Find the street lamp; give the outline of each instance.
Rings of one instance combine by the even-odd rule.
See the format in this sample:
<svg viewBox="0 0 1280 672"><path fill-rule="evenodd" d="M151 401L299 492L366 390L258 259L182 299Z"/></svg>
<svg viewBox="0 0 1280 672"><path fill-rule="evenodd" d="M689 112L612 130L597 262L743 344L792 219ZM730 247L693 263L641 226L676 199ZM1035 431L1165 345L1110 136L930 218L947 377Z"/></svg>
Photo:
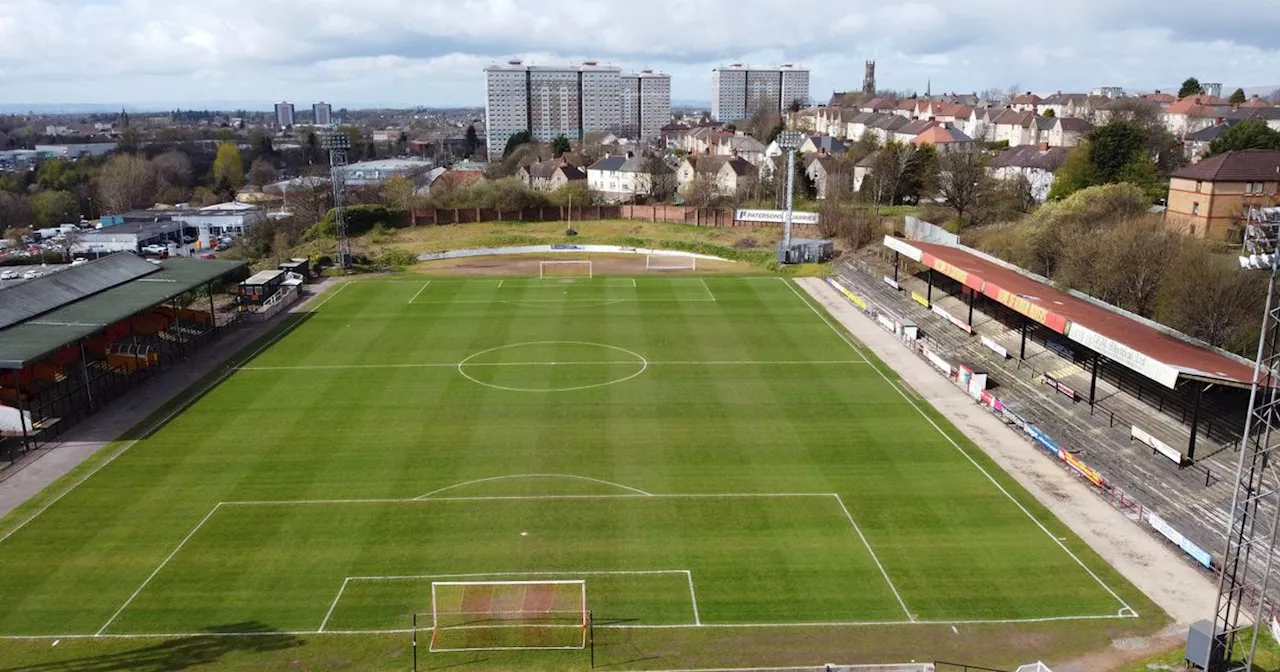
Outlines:
<svg viewBox="0 0 1280 672"><path fill-rule="evenodd" d="M784 226L784 250L789 251L791 246L791 231L792 227L795 155L796 151L804 141L804 134L797 131L782 131L777 135L776 140L779 148L786 152L788 168L786 186L786 203L783 220Z"/></svg>

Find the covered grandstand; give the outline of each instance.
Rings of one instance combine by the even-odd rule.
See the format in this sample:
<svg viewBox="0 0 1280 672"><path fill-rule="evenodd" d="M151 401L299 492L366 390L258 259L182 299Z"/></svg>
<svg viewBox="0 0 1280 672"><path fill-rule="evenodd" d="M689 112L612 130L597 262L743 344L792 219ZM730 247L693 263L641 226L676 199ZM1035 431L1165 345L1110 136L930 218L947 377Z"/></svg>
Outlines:
<svg viewBox="0 0 1280 672"><path fill-rule="evenodd" d="M1060 386L1070 395L1093 406L1102 403L1096 392L1100 378L1187 427L1186 444L1163 453L1181 464L1196 459L1197 437L1206 437L1221 445L1238 445L1242 435L1248 390L1254 377L1251 361L1197 341L1164 326L1076 292L1059 290L1046 280L970 248L886 237L884 245L894 252L895 277L905 258L922 265L927 286L923 304L935 304L934 292L959 298L968 306L968 319L956 318L972 327L974 306L1001 321L1017 338L1016 359L1025 360L1028 339L1037 341L1062 358L1076 364L1089 377L1087 392L1073 384Z"/></svg>
<svg viewBox="0 0 1280 672"><path fill-rule="evenodd" d="M0 291L0 468L61 434L153 373L174 365L219 333L235 316L219 319L214 288L234 274L244 275L244 262L174 258L155 264L123 252Z"/></svg>

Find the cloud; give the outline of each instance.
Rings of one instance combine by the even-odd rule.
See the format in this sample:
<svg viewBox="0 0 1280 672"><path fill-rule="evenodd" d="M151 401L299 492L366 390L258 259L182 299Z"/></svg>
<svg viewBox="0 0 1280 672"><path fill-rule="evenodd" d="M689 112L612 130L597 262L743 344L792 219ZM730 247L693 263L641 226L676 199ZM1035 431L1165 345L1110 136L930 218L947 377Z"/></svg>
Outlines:
<svg viewBox="0 0 1280 672"><path fill-rule="evenodd" d="M452 105L481 103L483 65L515 55L544 64L596 58L628 68L651 67L671 72L675 99L707 99L712 66L733 61L760 63L796 62L811 67L813 98L860 85L864 60L877 59L881 85L892 88L969 91L1015 84L1031 90L1082 90L1105 84L1144 88L1173 87L1190 74L1231 87L1280 83L1280 16L1239 0L1205 4L1182 0L1084 0L1045 8L1013 0L940 1L816 0L377 0L218 0L0 0L0 73L5 74L0 102L93 102L332 99L341 105Z"/></svg>

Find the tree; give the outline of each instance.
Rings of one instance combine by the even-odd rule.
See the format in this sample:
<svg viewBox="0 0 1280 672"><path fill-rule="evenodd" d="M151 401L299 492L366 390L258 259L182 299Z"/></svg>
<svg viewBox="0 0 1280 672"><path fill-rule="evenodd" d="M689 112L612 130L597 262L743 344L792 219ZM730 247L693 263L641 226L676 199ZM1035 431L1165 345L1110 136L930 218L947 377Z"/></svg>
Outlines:
<svg viewBox="0 0 1280 672"><path fill-rule="evenodd" d="M644 162L643 170L648 176L645 192L650 197L657 201L667 202L676 192L678 185L676 173L661 156L654 155L647 158Z"/></svg>
<svg viewBox="0 0 1280 672"><path fill-rule="evenodd" d="M465 135L465 140L466 156L469 158L473 156L480 145L477 132L474 124L468 126Z"/></svg>
<svg viewBox="0 0 1280 672"><path fill-rule="evenodd" d="M212 179L214 191L221 197L230 201L244 184L244 168L239 149L234 142L224 141L219 145L212 169Z"/></svg>
<svg viewBox="0 0 1280 672"><path fill-rule="evenodd" d="M1247 99L1245 92L1242 88L1238 88L1229 96L1229 102L1233 105L1239 105L1244 103Z"/></svg>
<svg viewBox="0 0 1280 672"><path fill-rule="evenodd" d="M755 109L751 111L751 116L738 128L744 128L748 134L765 144L770 143L777 134L774 129L785 128L778 110L777 101L766 98L759 102Z"/></svg>
<svg viewBox="0 0 1280 672"><path fill-rule="evenodd" d="M566 153L572 151L570 140L563 134L558 134L551 142L550 147L554 157L559 157Z"/></svg>
<svg viewBox="0 0 1280 672"><path fill-rule="evenodd" d="M31 211L25 198L8 192L0 191L0 232L4 232L6 236L11 239L15 238L13 231L17 229L29 227Z"/></svg>
<svg viewBox="0 0 1280 672"><path fill-rule="evenodd" d="M276 169L271 162L260 156L252 162L249 172L249 179L251 184L260 190L263 187L270 184L276 180L277 173Z"/></svg>
<svg viewBox="0 0 1280 672"><path fill-rule="evenodd" d="M102 212L109 214L121 213L135 208L153 205L157 190L158 178L155 166L141 155L135 154L116 154L104 165L97 181L98 198Z"/></svg>
<svg viewBox="0 0 1280 672"><path fill-rule="evenodd" d="M1090 136L1089 159L1096 171L1095 178L1099 183L1108 183L1120 181L1119 176L1132 161L1146 161L1146 139L1142 129L1126 122L1111 122L1097 129Z"/></svg>
<svg viewBox="0 0 1280 672"><path fill-rule="evenodd" d="M1232 127L1210 143L1207 156L1223 153L1227 151L1247 149L1265 149L1280 150L1280 132L1270 128L1264 119L1248 119Z"/></svg>
<svg viewBox="0 0 1280 672"><path fill-rule="evenodd" d="M881 204L894 205L902 183L911 165L914 155L912 148L892 139L875 155L869 177L875 212L878 216Z"/></svg>
<svg viewBox="0 0 1280 672"><path fill-rule="evenodd" d="M56 190L54 191L42 191L35 194L28 199L31 211L32 224L38 227L47 227L76 222L80 219L80 202L72 192Z"/></svg>
<svg viewBox="0 0 1280 672"><path fill-rule="evenodd" d="M1045 109L1042 114L1042 117L1049 118L1053 118L1057 116L1054 110L1050 108L1051 109Z"/></svg>
<svg viewBox="0 0 1280 672"><path fill-rule="evenodd" d="M1204 89L1196 77L1188 77L1182 84L1179 90L1178 96L1180 99L1189 96L1200 95L1204 95Z"/></svg>
<svg viewBox="0 0 1280 672"><path fill-rule="evenodd" d="M176 150L171 150L155 157L152 162L156 169L162 187L191 187L193 172L191 161L186 153Z"/></svg>
<svg viewBox="0 0 1280 672"><path fill-rule="evenodd" d="M530 131L525 130L513 134L508 140L503 153L504 160L521 145L532 142L532 136Z"/></svg>
<svg viewBox="0 0 1280 672"><path fill-rule="evenodd" d="M949 152L941 156L938 187L939 194L943 202L955 212L962 226L965 222L965 217L979 201L989 197L994 187L993 180L986 171L986 157L976 152Z"/></svg>
<svg viewBox="0 0 1280 672"><path fill-rule="evenodd" d="M382 202L388 207L397 211L409 213L411 224L416 226L416 216L414 212L416 203L416 186L413 180L403 175L397 175L388 179L382 186L380 194Z"/></svg>

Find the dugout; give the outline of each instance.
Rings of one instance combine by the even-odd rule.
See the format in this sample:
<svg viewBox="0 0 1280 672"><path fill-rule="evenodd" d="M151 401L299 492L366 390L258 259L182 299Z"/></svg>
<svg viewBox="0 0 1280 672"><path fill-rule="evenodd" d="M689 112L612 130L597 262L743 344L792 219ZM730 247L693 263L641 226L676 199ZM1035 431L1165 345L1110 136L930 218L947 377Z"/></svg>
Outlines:
<svg viewBox="0 0 1280 672"><path fill-rule="evenodd" d="M1122 424L1125 419L1097 396L1097 382L1103 379L1128 396L1188 428L1187 445L1159 451L1181 465L1195 460L1197 437L1205 437L1227 446L1241 442L1253 367L1250 361L1078 292L1062 291L1038 276L966 247L907 240L886 236L884 246L893 252L895 282L903 263L914 262L924 269L920 277L928 284L923 301L930 305L944 294L957 297L967 305L968 318L954 317L972 334L975 307L1003 324L1019 341L1008 353L1024 367L1038 374L1044 383ZM1037 370L1027 356L1027 342L1037 342L1063 360L1079 367L1085 378L1078 387L1063 382L1051 373Z"/></svg>
<svg viewBox="0 0 1280 672"><path fill-rule="evenodd" d="M214 299L215 287L245 267L243 262L173 258L156 265L128 253L119 253L0 290L0 468L53 439L159 371L175 366L221 334L233 321L218 318Z"/></svg>
<svg viewBox="0 0 1280 672"><path fill-rule="evenodd" d="M282 269L260 271L240 283L237 301L242 311L251 310L266 303L282 289L288 273Z"/></svg>

